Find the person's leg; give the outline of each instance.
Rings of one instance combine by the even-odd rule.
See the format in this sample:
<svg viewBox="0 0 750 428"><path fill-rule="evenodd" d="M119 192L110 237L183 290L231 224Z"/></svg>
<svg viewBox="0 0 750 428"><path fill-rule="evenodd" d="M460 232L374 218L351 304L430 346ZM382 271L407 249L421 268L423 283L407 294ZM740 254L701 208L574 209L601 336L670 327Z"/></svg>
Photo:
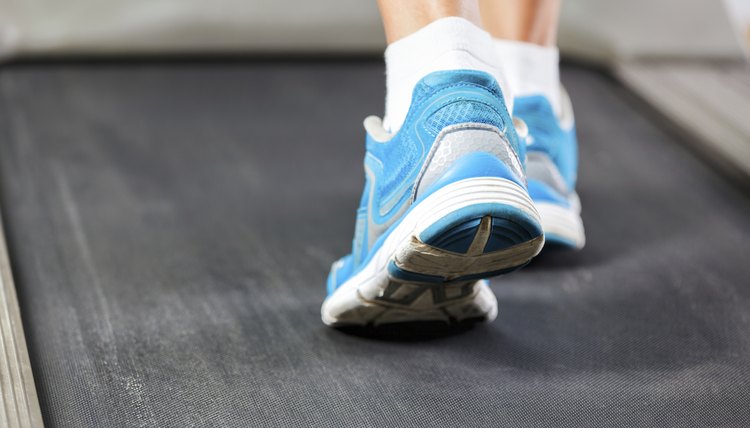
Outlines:
<svg viewBox="0 0 750 428"><path fill-rule="evenodd" d="M513 40L532 43L543 46L555 46L557 41L557 31L561 0L480 0L481 14L481 19L485 28L496 39Z"/></svg>
<svg viewBox="0 0 750 428"><path fill-rule="evenodd" d="M580 204L575 190L577 171L577 144L570 102L561 87L559 73L559 54L556 45L556 37L561 0L481 0L481 16L485 27L492 34L497 51L509 81L511 91L515 97L514 116L523 120L528 124L529 134L527 173L529 191L541 216L547 242L573 248L580 248L584 245L585 237L580 214Z"/></svg>
<svg viewBox="0 0 750 428"><path fill-rule="evenodd" d="M407 0L377 0L383 22L387 43L391 44L419 30L438 19L448 17L461 17L470 21L477 25L481 25L479 10L477 0L431 0L423 1Z"/></svg>
<svg viewBox="0 0 750 428"><path fill-rule="evenodd" d="M481 0L481 20L495 41L497 51L509 80L510 90L517 97L540 94L546 96L555 111L559 114L561 107L559 88L559 56L556 42L561 0Z"/></svg>
<svg viewBox="0 0 750 428"><path fill-rule="evenodd" d="M476 0L380 0L380 6L389 43L385 53L387 81L385 126L377 117L366 118L367 150L365 157L365 186L358 211L351 253L333 264L327 283L329 293L322 307L322 319L329 325L378 324L414 321L464 321L491 320L497 315L497 302L486 281L480 279L503 274L522 267L541 250L544 240L541 221L526 188L524 165L526 146L517 134L509 112L510 96L505 87L496 49L491 36L478 25Z"/></svg>

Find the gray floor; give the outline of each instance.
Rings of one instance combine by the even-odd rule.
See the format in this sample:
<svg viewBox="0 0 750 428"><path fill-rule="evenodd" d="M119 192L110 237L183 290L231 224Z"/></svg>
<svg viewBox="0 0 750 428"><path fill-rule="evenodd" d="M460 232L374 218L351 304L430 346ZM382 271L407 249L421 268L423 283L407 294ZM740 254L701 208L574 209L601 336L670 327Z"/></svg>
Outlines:
<svg viewBox="0 0 750 428"><path fill-rule="evenodd" d="M349 249L356 204L362 184L363 116L382 111L383 70L379 62L349 63L236 62L220 64L61 65L43 64L6 67L0 73L0 161L3 216L43 415L48 426L488 426L592 427L609 426L748 426L750 422L750 201L747 193L725 181L643 114L629 94L595 71L568 67L562 73L577 110L582 153L580 189L589 241L583 253L548 253L520 272L493 282L502 312L493 324L443 335L411 331L354 335L325 328L318 319L329 262Z"/></svg>
<svg viewBox="0 0 750 428"><path fill-rule="evenodd" d="M750 62L672 61L666 60L623 63L616 68L617 75L630 87L665 117L687 132L686 142L692 142L701 153L703 157L714 161L718 167L733 175L733 179L743 181L745 186L750 185L750 122L748 118L750 111Z"/></svg>

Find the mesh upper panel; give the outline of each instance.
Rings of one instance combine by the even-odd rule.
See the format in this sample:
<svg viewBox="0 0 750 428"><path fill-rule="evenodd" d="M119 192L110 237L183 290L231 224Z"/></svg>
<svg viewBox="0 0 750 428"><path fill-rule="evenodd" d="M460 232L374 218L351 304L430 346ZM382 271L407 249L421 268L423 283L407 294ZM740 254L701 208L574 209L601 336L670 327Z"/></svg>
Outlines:
<svg viewBox="0 0 750 428"><path fill-rule="evenodd" d="M493 108L485 104L474 101L466 101L462 102L455 102L440 109L425 121L424 127L434 138L441 130L447 126L459 123L472 122L493 125L504 131L505 125L500 114Z"/></svg>

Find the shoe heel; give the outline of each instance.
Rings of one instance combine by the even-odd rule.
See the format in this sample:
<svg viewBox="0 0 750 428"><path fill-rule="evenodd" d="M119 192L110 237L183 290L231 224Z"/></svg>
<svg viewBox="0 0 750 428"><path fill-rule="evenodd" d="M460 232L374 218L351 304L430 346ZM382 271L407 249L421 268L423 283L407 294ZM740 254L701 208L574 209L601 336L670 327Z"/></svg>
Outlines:
<svg viewBox="0 0 750 428"><path fill-rule="evenodd" d="M431 222L429 226L412 235L409 241L400 246L388 267L390 276L399 280L422 282L449 282L479 279L507 273L522 267L538 254L544 243L543 230L537 214L524 190L519 186L507 181L495 180L495 185L503 187L503 192L495 190L488 194L496 201L473 204L453 210ZM468 188L463 191L466 198L478 194L482 190ZM528 204L510 204L499 202L503 200L526 200ZM452 197L460 200L459 194Z"/></svg>

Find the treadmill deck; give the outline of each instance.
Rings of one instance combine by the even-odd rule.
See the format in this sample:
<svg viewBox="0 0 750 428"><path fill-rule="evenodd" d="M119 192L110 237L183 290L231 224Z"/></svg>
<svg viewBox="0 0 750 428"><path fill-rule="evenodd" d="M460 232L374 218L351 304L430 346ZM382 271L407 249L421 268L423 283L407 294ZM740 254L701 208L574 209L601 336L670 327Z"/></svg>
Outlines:
<svg viewBox="0 0 750 428"><path fill-rule="evenodd" d="M41 410L47 426L414 426L663 427L746 426L750 424L750 207L748 193L720 177L641 111L628 92L597 71L569 66L562 73L575 107L581 149L580 192L588 241L581 253L545 253L520 272L492 281L501 309L495 323L443 334L396 332L366 337L324 328L319 315L329 263L349 250L356 206L362 186L363 117L382 111L383 69L380 62L237 62L224 63L48 64L11 65L0 71L0 203Z"/></svg>

